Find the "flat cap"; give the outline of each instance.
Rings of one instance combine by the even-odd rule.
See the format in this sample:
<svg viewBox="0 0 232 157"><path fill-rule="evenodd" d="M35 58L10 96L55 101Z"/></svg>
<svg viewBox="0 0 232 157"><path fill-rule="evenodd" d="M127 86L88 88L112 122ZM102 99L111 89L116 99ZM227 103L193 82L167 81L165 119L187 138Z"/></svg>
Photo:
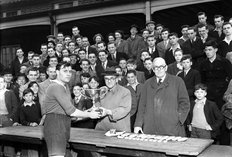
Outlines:
<svg viewBox="0 0 232 157"><path fill-rule="evenodd" d="M146 25L150 24L154 24L155 26L155 22L153 21L148 21L147 20Z"/></svg>

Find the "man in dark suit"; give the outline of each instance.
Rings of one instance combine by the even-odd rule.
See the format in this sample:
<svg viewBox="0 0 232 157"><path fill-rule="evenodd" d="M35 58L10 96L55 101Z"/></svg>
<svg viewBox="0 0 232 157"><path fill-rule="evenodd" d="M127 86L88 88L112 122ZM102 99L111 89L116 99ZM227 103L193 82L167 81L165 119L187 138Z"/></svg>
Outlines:
<svg viewBox="0 0 232 157"><path fill-rule="evenodd" d="M224 22L224 17L221 15L215 15L214 17L215 29L210 32L209 31L209 36L210 36L216 39L218 43L222 41L223 39L224 41L225 35L223 32L222 26Z"/></svg>
<svg viewBox="0 0 232 157"><path fill-rule="evenodd" d="M96 48L90 46L89 42L88 37L82 37L82 45L83 47L86 51L86 58L88 58L88 54L90 53L94 53L97 54L97 52Z"/></svg>
<svg viewBox="0 0 232 157"><path fill-rule="evenodd" d="M12 61L11 65L11 69L13 76L15 76L19 73L20 69L20 65L22 65L22 64L27 62L27 58L24 57L24 53L22 49L23 48L18 48L16 51L16 58Z"/></svg>
<svg viewBox="0 0 232 157"><path fill-rule="evenodd" d="M178 49L182 49L182 48L178 42L178 34L176 33L170 33L168 36L171 47L170 48L166 50L164 60L165 58L165 60L167 64L168 65L175 62L176 61L174 57L174 52Z"/></svg>
<svg viewBox="0 0 232 157"><path fill-rule="evenodd" d="M166 50L170 48L171 46L170 42L169 41L168 34L169 36L169 30L165 28L161 31L161 33L162 41L157 44L157 48L159 53L159 57L160 57L164 58L165 56L165 54Z"/></svg>
<svg viewBox="0 0 232 157"><path fill-rule="evenodd" d="M195 85L196 85L201 82L201 79L199 71L196 70L191 68L192 64L192 59L191 55L184 55L181 60L182 65L183 67L183 71L177 75L180 77L184 80L188 93L188 94L190 98L190 100L194 100L194 89Z"/></svg>
<svg viewBox="0 0 232 157"><path fill-rule="evenodd" d="M183 48L184 54L191 54L191 55L193 59L193 68L198 70L201 63L205 58L204 50L203 52L204 46L202 40L197 35L196 29L193 27L189 27L188 31L189 39L183 44Z"/></svg>
<svg viewBox="0 0 232 157"><path fill-rule="evenodd" d="M198 28L198 32L200 36L200 38L203 43L207 42L211 40L216 40L216 39L210 36L209 37L209 33L208 26L203 24L199 24L197 30Z"/></svg>
<svg viewBox="0 0 232 157"><path fill-rule="evenodd" d="M100 50L98 53L98 57L100 61L96 66L95 68L96 70L97 75L100 79L100 85L104 85L105 84L104 81L104 77L100 74L104 73L107 68L113 67L117 65L118 65L118 63L108 59L107 60L108 56L108 52L105 50Z"/></svg>
<svg viewBox="0 0 232 157"><path fill-rule="evenodd" d="M147 50L150 54L152 59L153 59L159 56L158 50L156 46L156 39L154 35L149 35L147 38L147 43L148 45Z"/></svg>
<svg viewBox="0 0 232 157"><path fill-rule="evenodd" d="M225 35L225 36L224 40L220 42L219 47L219 53L222 57L226 57L227 53L232 51L232 41L231 43L232 35L232 24L228 22L225 22L222 27L223 27L223 32Z"/></svg>
<svg viewBox="0 0 232 157"><path fill-rule="evenodd" d="M120 52L116 51L116 44L113 42L109 42L107 45L109 53L108 58L108 59L118 63L119 64L120 59L123 58L128 59L128 55L125 53Z"/></svg>

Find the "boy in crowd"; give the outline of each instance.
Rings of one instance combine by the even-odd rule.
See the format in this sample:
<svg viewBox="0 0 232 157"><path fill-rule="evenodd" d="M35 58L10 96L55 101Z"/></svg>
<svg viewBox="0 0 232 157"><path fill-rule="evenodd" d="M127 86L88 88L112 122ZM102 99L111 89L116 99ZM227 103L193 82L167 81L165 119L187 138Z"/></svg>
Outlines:
<svg viewBox="0 0 232 157"><path fill-rule="evenodd" d="M187 54L188 55L184 55L181 60L181 63L183 67L183 71L177 75L180 77L184 80L188 93L188 94L190 98L190 100L193 100L194 98L194 89L195 85L199 84L201 81L201 79L199 71L196 70L191 68L192 64L192 59L191 55Z"/></svg>
<svg viewBox="0 0 232 157"><path fill-rule="evenodd" d="M150 58L146 58L144 61L144 65L145 69L144 72L146 80L154 76L154 73L152 67L152 59Z"/></svg>
<svg viewBox="0 0 232 157"><path fill-rule="evenodd" d="M191 137L196 138L215 139L219 133L220 127L223 122L223 117L215 102L209 101L206 97L207 93L207 89L206 85L202 84L198 84L195 86L195 90L194 95L196 96L196 100L195 101L191 101L191 108L189 116L189 122L191 122L191 125L189 126L191 133Z"/></svg>
<svg viewBox="0 0 232 157"><path fill-rule="evenodd" d="M127 62L127 70L135 70L137 66L136 61L133 59L128 59ZM146 80L144 73L145 72L137 71L136 70L137 79L139 83L144 83Z"/></svg>

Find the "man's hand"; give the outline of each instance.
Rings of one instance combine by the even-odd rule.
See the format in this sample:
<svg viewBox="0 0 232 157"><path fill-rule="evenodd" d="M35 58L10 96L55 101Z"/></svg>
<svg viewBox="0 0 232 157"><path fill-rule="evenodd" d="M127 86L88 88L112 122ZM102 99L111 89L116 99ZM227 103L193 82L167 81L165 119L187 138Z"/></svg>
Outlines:
<svg viewBox="0 0 232 157"><path fill-rule="evenodd" d="M34 127L39 125L35 122L31 123L30 122L30 126Z"/></svg>
<svg viewBox="0 0 232 157"><path fill-rule="evenodd" d="M105 116L112 115L112 111L103 107L99 107L100 113L101 111L101 116L104 117Z"/></svg>
<svg viewBox="0 0 232 157"><path fill-rule="evenodd" d="M140 133L140 131L143 135L144 134L142 128L140 127L135 127L134 129L134 133Z"/></svg>
<svg viewBox="0 0 232 157"><path fill-rule="evenodd" d="M88 113L88 116L92 119L96 119L101 117L101 114L99 112L92 110L91 112L85 111L84 112Z"/></svg>
<svg viewBox="0 0 232 157"><path fill-rule="evenodd" d="M22 125L17 122L14 122L12 126L20 126Z"/></svg>

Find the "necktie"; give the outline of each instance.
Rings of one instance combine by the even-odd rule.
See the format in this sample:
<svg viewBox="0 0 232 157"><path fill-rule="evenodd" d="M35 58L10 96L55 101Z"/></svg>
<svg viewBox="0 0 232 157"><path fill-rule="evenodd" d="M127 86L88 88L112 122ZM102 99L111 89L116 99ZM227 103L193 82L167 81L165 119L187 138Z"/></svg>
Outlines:
<svg viewBox="0 0 232 157"><path fill-rule="evenodd" d="M167 47L167 41L164 41L165 50Z"/></svg>
<svg viewBox="0 0 232 157"><path fill-rule="evenodd" d="M78 104L80 99L79 98L75 98L75 103Z"/></svg>
<svg viewBox="0 0 232 157"><path fill-rule="evenodd" d="M184 71L184 77L186 77L187 73L188 72Z"/></svg>
<svg viewBox="0 0 232 157"><path fill-rule="evenodd" d="M157 82L158 86L161 85L162 81L162 79L158 79L158 84Z"/></svg>
<svg viewBox="0 0 232 157"><path fill-rule="evenodd" d="M105 70L105 63L103 61L102 66Z"/></svg>
<svg viewBox="0 0 232 157"><path fill-rule="evenodd" d="M111 55L113 61L115 61L115 56L113 55Z"/></svg>

